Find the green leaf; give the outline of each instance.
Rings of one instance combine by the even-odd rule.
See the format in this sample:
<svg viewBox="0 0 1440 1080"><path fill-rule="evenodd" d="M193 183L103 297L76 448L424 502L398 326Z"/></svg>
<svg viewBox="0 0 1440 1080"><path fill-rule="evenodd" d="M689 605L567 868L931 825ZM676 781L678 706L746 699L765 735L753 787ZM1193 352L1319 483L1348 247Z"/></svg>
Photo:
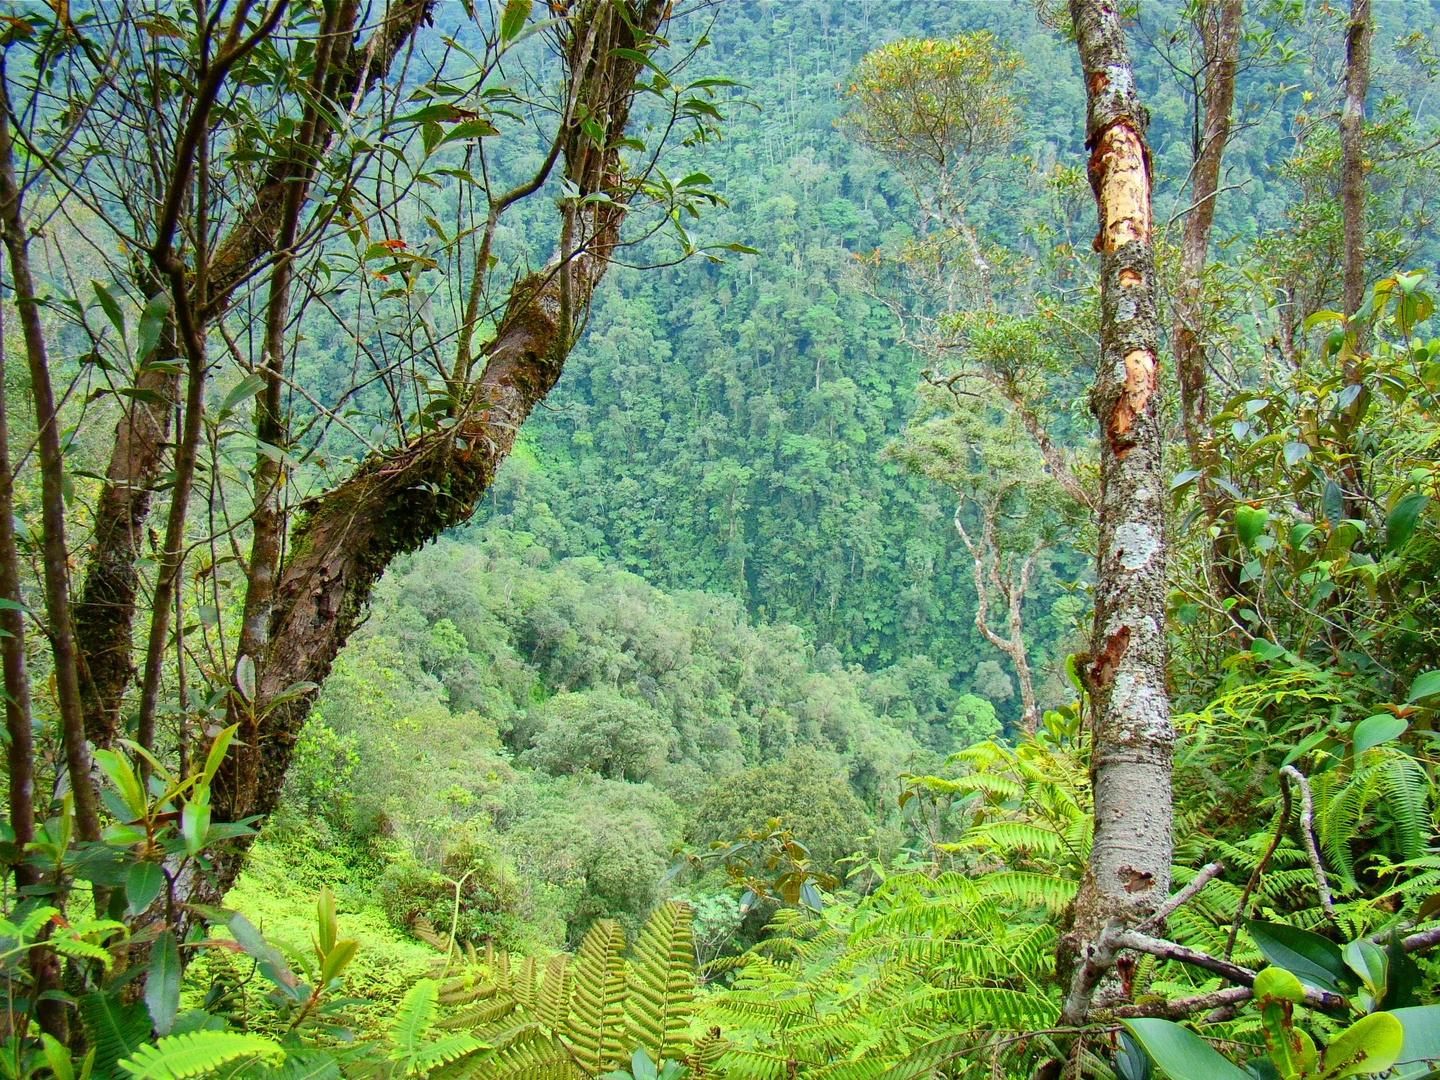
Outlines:
<svg viewBox="0 0 1440 1080"><path fill-rule="evenodd" d="M284 1063L275 1074L273 1080L339 1080L340 1074L339 1067L334 1057L321 1050L311 1049L291 1050Z"/></svg>
<svg viewBox="0 0 1440 1080"><path fill-rule="evenodd" d="M1402 1049L1396 1063L1401 1075L1422 1074L1430 1068L1431 1063L1440 1062L1440 1004L1396 1009L1388 1013L1401 1023L1404 1034Z"/></svg>
<svg viewBox="0 0 1440 1080"><path fill-rule="evenodd" d="M128 911L130 915L137 916L146 910L159 894L164 884L164 875L161 866L154 862L143 861L133 864L130 868L127 875L125 890Z"/></svg>
<svg viewBox="0 0 1440 1080"><path fill-rule="evenodd" d="M119 992L104 993L97 992L84 995L78 999L77 1006L88 1041L96 1053L95 1072L102 1076L110 1073L117 1062L133 1053L150 1038L151 1024L147 1011L141 1002L121 1003Z"/></svg>
<svg viewBox="0 0 1440 1080"><path fill-rule="evenodd" d="M44 1057L54 1076L54 1080L74 1080L75 1074L69 1049L52 1036L47 1033L42 1035L42 1042Z"/></svg>
<svg viewBox="0 0 1440 1080"><path fill-rule="evenodd" d="M1247 548L1253 547L1255 540L1263 533L1269 514L1265 509L1248 506L1242 504L1236 508L1236 525L1237 535L1241 543Z"/></svg>
<svg viewBox="0 0 1440 1080"><path fill-rule="evenodd" d="M334 946L327 954L323 962L320 980L321 985L327 984L333 979L339 977L354 958L358 950L359 945L358 941L351 939L342 939L335 942Z"/></svg>
<svg viewBox="0 0 1440 1080"><path fill-rule="evenodd" d="M1352 732L1353 752L1357 758L1367 750L1397 738L1407 730L1410 725L1407 721L1389 714L1382 713L1367 718L1356 725Z"/></svg>
<svg viewBox="0 0 1440 1080"><path fill-rule="evenodd" d="M500 23L500 37L502 42L510 42L518 36L530 14L532 5L531 0L506 0Z"/></svg>
<svg viewBox="0 0 1440 1080"><path fill-rule="evenodd" d="M338 924L333 893L327 887L322 887L317 899L317 938L319 950L322 957L327 956L335 948L338 932Z"/></svg>
<svg viewBox="0 0 1440 1080"><path fill-rule="evenodd" d="M434 980L425 978L416 982L403 999L392 1022L389 1035L394 1047L391 1056L391 1060L403 1060L415 1054L434 1023L438 999L438 986Z"/></svg>
<svg viewBox="0 0 1440 1080"><path fill-rule="evenodd" d="M116 329L122 340L126 338L125 322L123 312L119 304L107 286L92 280L92 286L99 304L109 320Z"/></svg>
<svg viewBox="0 0 1440 1080"><path fill-rule="evenodd" d="M200 782L207 785L211 783L219 768L238 728L238 723L221 730L216 736L207 755L205 766L201 776Z"/></svg>
<svg viewBox="0 0 1440 1080"><path fill-rule="evenodd" d="M1321 1055L1320 1070L1321 1080L1339 1080L1354 1075L1386 1072L1400 1057L1406 1032L1401 1023L1393 1014L1378 1012L1361 1018L1330 1042Z"/></svg>
<svg viewBox="0 0 1440 1080"><path fill-rule="evenodd" d="M254 1057L274 1063L284 1058L286 1052L277 1042L261 1036L235 1032L204 1031L162 1038L155 1044L141 1047L129 1058L117 1063L121 1069L140 1080L183 1080L210 1072L227 1063L241 1058Z"/></svg>
<svg viewBox="0 0 1440 1080"><path fill-rule="evenodd" d="M234 387L228 392L222 401L219 409L219 413L226 413L232 410L243 401L256 395L264 390L266 386L266 379L260 374L252 373L247 375Z"/></svg>
<svg viewBox="0 0 1440 1080"><path fill-rule="evenodd" d="M1338 526L1344 517L1344 499L1342 490L1334 480L1327 480L1323 490L1322 499L1322 509L1324 516L1332 529Z"/></svg>
<svg viewBox="0 0 1440 1080"><path fill-rule="evenodd" d="M1283 968L1271 966L1264 969L1257 974L1253 987L1255 997L1260 1000L1269 999L1298 1003L1304 1001L1304 988L1298 978L1291 972Z"/></svg>
<svg viewBox="0 0 1440 1080"><path fill-rule="evenodd" d="M133 818L138 819L144 817L148 810L148 801L138 778L125 759L113 751L101 749L94 752L95 761L120 794L123 801Z"/></svg>
<svg viewBox="0 0 1440 1080"><path fill-rule="evenodd" d="M1310 455L1311 449L1308 444L1296 441L1290 441L1285 444L1283 451L1284 460L1287 467L1292 467Z"/></svg>
<svg viewBox="0 0 1440 1080"><path fill-rule="evenodd" d="M1293 927L1248 919L1245 925L1252 938L1269 963L1287 969L1308 985L1331 993L1344 994L1356 988L1357 984L1337 945L1320 935Z"/></svg>
<svg viewBox="0 0 1440 1080"><path fill-rule="evenodd" d="M138 332L135 362L140 365L147 361L158 343L165 319L171 309L172 299L168 292L163 291L158 293L147 302L142 312Z"/></svg>
<svg viewBox="0 0 1440 1080"><path fill-rule="evenodd" d="M1395 552L1404 547L1415 531L1420 515L1430 501L1429 496L1420 493L1412 492L1399 499L1387 516L1385 525L1386 551Z"/></svg>
<svg viewBox="0 0 1440 1080"><path fill-rule="evenodd" d="M1154 1063L1172 1080L1251 1080L1249 1075L1222 1055L1192 1031L1170 1021L1161 1019L1135 1019L1123 1021L1125 1026L1139 1042Z"/></svg>
<svg viewBox="0 0 1440 1080"><path fill-rule="evenodd" d="M1414 702L1440 695L1440 670L1425 672L1418 676L1412 684L1406 702Z"/></svg>
<svg viewBox="0 0 1440 1080"><path fill-rule="evenodd" d="M180 979L180 968L177 944L173 930L167 928L161 931L151 949L144 993L144 999L156 1033L163 1036L168 1034L179 1011Z"/></svg>

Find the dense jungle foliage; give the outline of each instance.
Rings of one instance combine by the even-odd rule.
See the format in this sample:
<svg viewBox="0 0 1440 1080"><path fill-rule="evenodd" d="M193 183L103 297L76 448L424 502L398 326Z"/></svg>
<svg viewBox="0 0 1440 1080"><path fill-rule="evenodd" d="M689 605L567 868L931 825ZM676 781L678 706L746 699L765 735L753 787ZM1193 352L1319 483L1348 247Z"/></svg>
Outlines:
<svg viewBox="0 0 1440 1080"><path fill-rule="evenodd" d="M5 1080L399 1080L1327 1079L1440 1077L1440 608L1440 321L1436 317L1440 4L1211 0L1178 4L591 0L64 2L0 5L0 613L7 747L0 1071Z"/></svg>

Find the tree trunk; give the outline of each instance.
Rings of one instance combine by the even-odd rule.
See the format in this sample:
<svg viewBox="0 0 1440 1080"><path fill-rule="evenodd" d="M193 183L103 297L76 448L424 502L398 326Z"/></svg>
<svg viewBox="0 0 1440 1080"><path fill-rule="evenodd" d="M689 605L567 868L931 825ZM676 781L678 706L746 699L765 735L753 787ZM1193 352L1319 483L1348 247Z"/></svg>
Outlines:
<svg viewBox="0 0 1440 1080"><path fill-rule="evenodd" d="M1365 279L1365 216L1366 180L1363 150L1363 130L1369 79L1371 16L1371 0L1352 0L1346 40L1345 97L1339 124L1341 151L1340 191L1343 223L1343 311L1348 317L1357 311L1363 298ZM1354 373L1352 360L1348 374Z"/></svg>
<svg viewBox="0 0 1440 1080"><path fill-rule="evenodd" d="M50 375L44 336L28 253L28 239L15 172L7 104L0 108L0 227L9 258L17 312L21 322L35 408L40 467L43 534L43 576L46 614L54 669L55 688L66 766L73 795L76 833L84 841L100 840L99 798L90 776L92 759L86 736L79 689L78 662L71 622L63 488L64 463L59 441L59 421Z"/></svg>
<svg viewBox="0 0 1440 1080"><path fill-rule="evenodd" d="M1204 112L1201 139L1193 169L1190 212L1186 219L1182 238L1180 279L1174 304L1171 335L1180 391L1183 429L1192 460L1199 463L1208 416L1206 356L1203 338L1204 312L1202 280L1214 218L1223 152L1228 142L1243 0L1222 0L1202 6L1197 18L1204 42L1205 87L1196 107Z"/></svg>
<svg viewBox="0 0 1440 1080"><path fill-rule="evenodd" d="M1171 761L1174 742L1166 683L1163 436L1158 417L1157 354L1159 331L1152 243L1150 154L1145 139L1148 114L1140 104L1116 6L1108 0L1071 0L1071 11L1087 92L1087 145L1091 150L1089 173L1097 204L1099 228L1095 243L1101 260L1101 352L1091 404L1102 433L1094 628L1086 676L1089 688L1095 831L1089 863L1075 903L1073 927L1062 940L1061 961L1073 956L1077 970L1061 1021L1076 1023L1087 1013L1093 990L1111 960L1098 954L1101 933L1108 924L1133 925L1152 913L1168 895L1171 861Z"/></svg>

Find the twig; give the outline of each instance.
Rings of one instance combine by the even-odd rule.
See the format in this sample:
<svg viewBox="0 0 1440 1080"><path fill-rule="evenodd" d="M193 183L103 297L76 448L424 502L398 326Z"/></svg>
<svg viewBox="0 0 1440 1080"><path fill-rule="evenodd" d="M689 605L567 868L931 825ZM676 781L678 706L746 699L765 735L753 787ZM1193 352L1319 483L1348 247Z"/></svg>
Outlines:
<svg viewBox="0 0 1440 1080"><path fill-rule="evenodd" d="M1223 955L1227 961L1231 958L1241 922L1250 897L1278 846L1290 814L1291 800L1288 784L1281 783L1283 804L1270 845L1248 880L1237 905L1236 913L1231 925Z"/></svg>
<svg viewBox="0 0 1440 1080"><path fill-rule="evenodd" d="M1314 876L1321 905L1327 918L1333 923L1334 919L1333 902L1327 880L1312 831L1313 817L1313 806L1310 788L1304 775L1292 765L1286 765L1280 771L1281 778L1290 776L1299 784L1301 791L1300 831Z"/></svg>
<svg viewBox="0 0 1440 1080"><path fill-rule="evenodd" d="M1248 985L1254 982L1255 972L1243 967L1185 946L1132 931L1109 932L1105 937L1111 947L1130 949L1156 956L1163 959L1178 961L1207 969L1237 984Z"/></svg>
<svg viewBox="0 0 1440 1080"><path fill-rule="evenodd" d="M1196 896L1206 885L1225 869L1223 862L1215 861L1203 867L1191 882L1171 897L1151 916L1136 926L1135 931L1143 933L1160 926L1173 913Z"/></svg>

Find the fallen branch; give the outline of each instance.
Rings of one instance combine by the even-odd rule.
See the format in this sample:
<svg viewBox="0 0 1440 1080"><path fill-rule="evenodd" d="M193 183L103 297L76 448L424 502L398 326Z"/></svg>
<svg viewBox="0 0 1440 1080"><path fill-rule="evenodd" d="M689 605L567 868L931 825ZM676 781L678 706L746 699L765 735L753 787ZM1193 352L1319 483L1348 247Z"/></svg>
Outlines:
<svg viewBox="0 0 1440 1080"><path fill-rule="evenodd" d="M1333 902L1327 880L1313 834L1313 806L1311 792L1306 777L1292 765L1286 765L1279 771L1283 782L1286 776L1292 777L1299 785L1301 793L1300 831L1315 880L1321 906L1329 920L1334 921Z"/></svg>

